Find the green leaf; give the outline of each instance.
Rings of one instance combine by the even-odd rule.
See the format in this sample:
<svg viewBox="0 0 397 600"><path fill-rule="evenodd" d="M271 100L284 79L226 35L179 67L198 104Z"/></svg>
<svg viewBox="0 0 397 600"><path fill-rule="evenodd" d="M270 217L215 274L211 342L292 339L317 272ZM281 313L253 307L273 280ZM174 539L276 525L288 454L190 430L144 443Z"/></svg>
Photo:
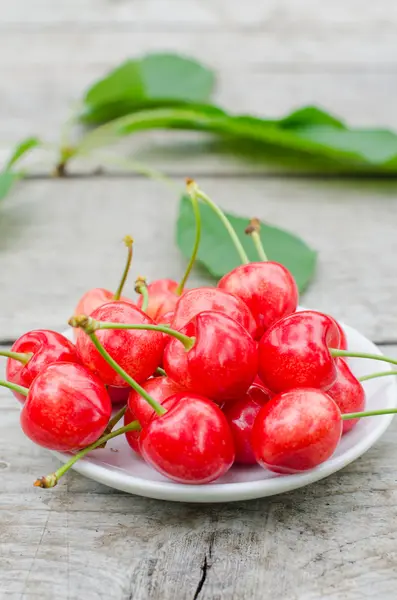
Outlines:
<svg viewBox="0 0 397 600"><path fill-rule="evenodd" d="M34 148L40 145L40 140L35 137L30 137L23 140L17 145L13 151L11 156L7 162L5 166L4 171L9 171L14 164L25 154Z"/></svg>
<svg viewBox="0 0 397 600"><path fill-rule="evenodd" d="M20 174L9 172L11 171L5 171L0 173L0 201L7 196L15 182L21 177Z"/></svg>
<svg viewBox="0 0 397 600"><path fill-rule="evenodd" d="M135 60L127 60L91 87L87 92L84 99L85 111L81 117L83 121L91 123L105 122L137 110L149 107L153 108L157 107L194 102L205 102L209 100L214 86L214 73L195 60L173 54L151 54Z"/></svg>
<svg viewBox="0 0 397 600"><path fill-rule="evenodd" d="M314 275L316 265L317 253L296 236L282 229L263 223L261 227L261 239L266 253L269 259L279 262L287 267L294 276L301 292L305 290ZM202 223L202 233L201 242L198 254L198 261L217 280L240 263L238 255L224 226L208 206L200 204ZM190 257L195 235L195 222L190 199L184 195L180 201L176 232L177 244L185 258ZM244 232L250 219L246 217L239 217L225 212L236 231L250 259L255 262L258 258L252 241Z"/></svg>

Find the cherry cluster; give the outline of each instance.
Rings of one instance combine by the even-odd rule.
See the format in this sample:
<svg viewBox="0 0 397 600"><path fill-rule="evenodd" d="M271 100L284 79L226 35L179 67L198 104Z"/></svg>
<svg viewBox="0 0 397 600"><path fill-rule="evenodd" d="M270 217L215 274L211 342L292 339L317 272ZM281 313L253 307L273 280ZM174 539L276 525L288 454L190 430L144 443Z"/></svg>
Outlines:
<svg viewBox="0 0 397 600"><path fill-rule="evenodd" d="M59 333L46 330L30 331L17 340L10 351L1 353L7 357L7 380L0 383L11 389L22 404L21 425L25 434L40 446L54 450L73 453L69 461L55 472L34 482L39 487L53 487L72 465L90 451L104 446L113 437L124 435L131 449L162 474L175 481L188 484L205 484L215 480L227 472L233 464L258 465L277 473L298 473L320 465L333 454L342 436L350 431L361 417L393 411L374 411L365 413L365 393L361 381L354 376L345 359L359 354L349 352L343 329L331 316L310 310L298 311L298 290L293 276L283 265L268 260L261 244L258 221L253 218L246 231L256 246L260 261L249 262L241 242L224 214L190 179L187 185L196 220L196 237L190 262L181 283L165 278L148 284L141 276L136 282L137 300L122 297L122 292L132 260L132 238L126 237L127 262L117 293L98 288L88 291L81 299L69 324L74 328L75 344ZM199 247L201 228L199 201L205 202L216 212L230 234L243 263L221 278L216 287L184 288ZM365 358L396 362L385 357L361 354ZM367 376L363 380L392 373L387 371ZM114 428L123 419L123 427Z"/></svg>

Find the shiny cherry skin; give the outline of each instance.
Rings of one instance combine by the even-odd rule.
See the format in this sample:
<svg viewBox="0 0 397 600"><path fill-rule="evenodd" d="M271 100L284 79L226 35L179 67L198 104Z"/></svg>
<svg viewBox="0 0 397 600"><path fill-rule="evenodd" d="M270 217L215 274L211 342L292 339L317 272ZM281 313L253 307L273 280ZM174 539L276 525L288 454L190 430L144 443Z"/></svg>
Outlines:
<svg viewBox="0 0 397 600"><path fill-rule="evenodd" d="M111 416L111 401L104 385L100 379L88 370L84 366L72 363L54 363L41 371L31 384L28 395L22 409L20 417L21 425L24 432L32 441L41 446L53 450L65 452L80 449L96 441L103 433Z"/></svg>
<svg viewBox="0 0 397 600"><path fill-rule="evenodd" d="M345 360L339 357L335 358L337 374L336 379L332 386L326 391L333 399L338 406L342 414L364 411L366 402L365 393L363 386L353 374ZM343 434L347 433L358 423L359 419L350 419L343 421Z"/></svg>
<svg viewBox="0 0 397 600"><path fill-rule="evenodd" d="M29 388L32 382L39 373L50 364L57 362L66 362L81 363L76 348L73 343L62 335L56 332L48 330L35 330L24 334L13 344L11 351L19 353L32 353L32 356L25 365L17 360L10 358L7 359L6 368L6 376L8 381ZM13 392L16 397L20 402L24 403L26 398L18 393Z"/></svg>
<svg viewBox="0 0 397 600"><path fill-rule="evenodd" d="M289 270L279 263L270 261L266 262L255 262L238 266L223 277L218 283L218 287L239 297L246 303L255 319L257 326L256 338L259 339L267 329L280 319L295 312L298 304L299 293L296 282Z"/></svg>
<svg viewBox="0 0 397 600"><path fill-rule="evenodd" d="M167 477L178 482L188 484L204 484L216 480L227 472L233 464L235 455L233 437L226 418L219 407L208 399L194 394L184 393L169 397L164 403L164 407L168 410L165 414L152 420L142 432L140 438L140 448L143 458L158 471Z"/></svg>
<svg viewBox="0 0 397 600"><path fill-rule="evenodd" d="M227 401L241 397L248 389L256 376L258 366L257 345L245 328L232 318L221 313L210 311L205 311L195 316L181 331L185 335L196 338L192 348L187 351L179 340L172 338L165 348L163 359L164 367L168 376L181 385L184 389L204 396L218 402Z"/></svg>
<svg viewBox="0 0 397 600"><path fill-rule="evenodd" d="M130 376L139 382L145 381L148 377L152 375L160 363L163 351L163 336L160 332L143 330L113 330L98 330L96 334L101 343L112 357ZM127 383L102 357L96 349L88 335L82 333L77 340L77 348L83 364L99 376L105 384L120 387L127 387ZM93 319L109 322L137 324L154 324L151 318L134 305L126 302L117 301L103 305L95 310L91 315Z"/></svg>
<svg viewBox="0 0 397 600"><path fill-rule="evenodd" d="M141 430L133 430L126 433L125 435L127 442L133 451L138 454L141 454L139 446L139 442ZM124 427L133 421L137 420L136 416L128 407L124 415Z"/></svg>
<svg viewBox="0 0 397 600"><path fill-rule="evenodd" d="M114 293L104 288L92 288L83 295L75 308L74 315L78 315L83 314L89 316L98 308L103 305L114 301ZM73 332L74 338L77 340L82 333L82 331L78 329L74 329ZM126 297L121 296L119 300L124 302L133 303L133 301Z"/></svg>
<svg viewBox="0 0 397 600"><path fill-rule="evenodd" d="M216 311L225 314L239 323L253 336L256 331L256 323L247 305L239 298L230 293L220 289L207 287L203 287L186 291L178 301L175 308L173 321L171 325L174 329L180 330L195 316L204 311Z"/></svg>
<svg viewBox="0 0 397 600"><path fill-rule="evenodd" d="M164 376L148 379L142 386L148 394L160 404L163 404L166 399L182 391L183 389L180 385L169 378ZM136 419L139 420L141 427L145 427L153 417L156 414L154 410L142 396L135 391L131 389L128 399L128 409L134 414Z"/></svg>
<svg viewBox="0 0 397 600"><path fill-rule="evenodd" d="M290 315L279 321L264 334L259 344L259 366L258 373L260 378L267 387L277 393L297 387L312 387L326 390L333 384L336 378L336 369L334 360L329 351L329 347L338 348L340 343L339 330L334 320L326 315L313 311L302 311Z"/></svg>
<svg viewBox="0 0 397 600"><path fill-rule="evenodd" d="M269 391L267 394L261 386L252 385L244 396L237 400L225 404L222 409L228 421L233 436L235 448L235 464L253 465L257 464L252 448L251 438L252 436L252 429L256 418L263 405L273 396Z"/></svg>
<svg viewBox="0 0 397 600"><path fill-rule="evenodd" d="M328 394L320 390L309 388L298 388L277 395L264 405L257 416L252 430L252 447L257 461L261 466L275 472L287 474L298 473L314 468L327 460L334 452L341 438L342 428L341 412L336 404Z"/></svg>
<svg viewBox="0 0 397 600"><path fill-rule="evenodd" d="M147 315L157 322L162 322L161 319L166 313L173 312L180 297L176 293L179 283L170 279L161 279L154 281L147 286L149 301L147 309L145 311ZM140 295L137 301L137 305L140 309L142 307L143 299L142 295Z"/></svg>

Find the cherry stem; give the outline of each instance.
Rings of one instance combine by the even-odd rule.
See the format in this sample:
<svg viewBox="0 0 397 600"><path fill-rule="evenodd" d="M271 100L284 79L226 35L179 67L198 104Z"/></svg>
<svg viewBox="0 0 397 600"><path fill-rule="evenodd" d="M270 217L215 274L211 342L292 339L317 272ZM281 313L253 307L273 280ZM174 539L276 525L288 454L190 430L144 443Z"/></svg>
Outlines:
<svg viewBox="0 0 397 600"><path fill-rule="evenodd" d="M108 363L128 384L132 388L143 397L158 415L163 415L166 411L163 406L148 394L143 387L139 385L137 381L130 376L110 355L103 346L94 332L88 334L91 340L100 354Z"/></svg>
<svg viewBox="0 0 397 600"><path fill-rule="evenodd" d="M24 396L27 396L29 391L28 388L4 380L0 380L0 386L5 387Z"/></svg>
<svg viewBox="0 0 397 600"><path fill-rule="evenodd" d="M362 358L366 358L397 365L397 359L394 359L381 355L365 353L353 352L347 350L343 350L331 348L328 349L333 357L341 357Z"/></svg>
<svg viewBox="0 0 397 600"><path fill-rule="evenodd" d="M78 452L66 463L53 473L38 479L34 483L34 487L51 488L56 486L60 478L79 460L92 451L106 444L109 440L126 433L130 431L139 431L141 427L138 421L134 421L120 428L113 432L101 436L97 441Z"/></svg>
<svg viewBox="0 0 397 600"><path fill-rule="evenodd" d="M392 414L396 414L397 412L397 408L395 409L380 409L372 411L360 412L354 413L350 413L342 414L341 416L342 420L347 420L367 417L374 416L378 416Z"/></svg>
<svg viewBox="0 0 397 600"><path fill-rule="evenodd" d="M139 276L135 282L135 291L139 294L141 294L143 299L141 309L144 313L147 310L149 302L149 295L146 280L146 278Z"/></svg>
<svg viewBox="0 0 397 600"><path fill-rule="evenodd" d="M18 361L24 365L26 365L33 356L33 353L22 353L10 351L0 351L0 356L1 356L13 359Z"/></svg>
<svg viewBox="0 0 397 600"><path fill-rule="evenodd" d="M160 376L166 376L166 372L163 368L159 367L158 366L155 373Z"/></svg>
<svg viewBox="0 0 397 600"><path fill-rule="evenodd" d="M378 372L368 375L360 377L358 380L361 382L377 378L382 377L393 375L397 375L397 370L389 370L391 371L386 371Z"/></svg>
<svg viewBox="0 0 397 600"><path fill-rule="evenodd" d="M245 230L245 233L250 236L254 244L257 251L259 257L261 261L266 262L269 260L264 250L260 236L260 222L258 218L253 218Z"/></svg>
<svg viewBox="0 0 397 600"><path fill-rule="evenodd" d="M115 294L113 298L115 301L119 300L123 290L125 283L127 279L131 264L132 260L133 250L133 239L127 235L123 240L127 248L127 259L126 263L120 283Z"/></svg>
<svg viewBox="0 0 397 600"><path fill-rule="evenodd" d="M190 198L194 194L208 205L223 223L228 232L239 255L242 264L249 264L249 259L245 251L235 230L222 210L201 190L200 190L195 181L191 179L187 179L187 188Z"/></svg>
<svg viewBox="0 0 397 600"><path fill-rule="evenodd" d="M197 257L201 236L201 216L197 193L197 186L190 186L188 183L187 189L191 202L193 210L195 221L196 228L195 235L195 239L193 248L191 256L185 272L178 286L175 291L176 295L180 296L183 292L184 288L192 270L194 264Z"/></svg>
<svg viewBox="0 0 397 600"><path fill-rule="evenodd" d="M69 321L69 325L73 327L79 327L85 331L89 335L98 330L141 330L156 331L167 334L179 340L184 346L187 352L194 346L196 340L195 337L190 337L165 325L137 324L129 324L98 321L85 315L78 315L73 317Z"/></svg>

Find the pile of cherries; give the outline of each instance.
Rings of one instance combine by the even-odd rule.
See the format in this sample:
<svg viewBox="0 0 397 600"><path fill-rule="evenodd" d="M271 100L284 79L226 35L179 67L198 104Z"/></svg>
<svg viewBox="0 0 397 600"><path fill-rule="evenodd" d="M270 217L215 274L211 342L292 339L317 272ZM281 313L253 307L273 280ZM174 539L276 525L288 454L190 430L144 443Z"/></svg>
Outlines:
<svg viewBox="0 0 397 600"><path fill-rule="evenodd" d="M21 425L25 434L36 443L52 450L73 453L70 460L55 472L34 482L39 487L53 487L64 473L80 458L118 435L124 435L132 450L159 472L175 481L188 484L204 484L222 477L234 464L257 465L278 473L298 473L318 466L333 454L342 436L355 426L359 417L393 411L364 412L365 396L362 384L352 373L344 358L357 355L348 351L343 330L332 317L315 311L297 311L298 291L293 276L283 265L268 260L261 245L258 222L253 220L247 230L257 248L260 260L250 263L238 238L224 214L191 179L187 186L196 219L196 236L192 257L181 283L164 278L147 285L143 277L136 280L137 300L121 296L132 258L132 238L126 238L128 257L120 286L116 293L96 288L85 293L69 323L74 328L75 344L54 331L40 330L28 332L16 341L10 351L1 353L7 357L7 380L0 384L10 388L22 404ZM227 228L243 263L222 278L215 287L184 288L197 252L201 230L199 201L206 202L218 214ZM384 357L360 355L364 357L394 362ZM121 418L124 426L114 428Z"/></svg>

